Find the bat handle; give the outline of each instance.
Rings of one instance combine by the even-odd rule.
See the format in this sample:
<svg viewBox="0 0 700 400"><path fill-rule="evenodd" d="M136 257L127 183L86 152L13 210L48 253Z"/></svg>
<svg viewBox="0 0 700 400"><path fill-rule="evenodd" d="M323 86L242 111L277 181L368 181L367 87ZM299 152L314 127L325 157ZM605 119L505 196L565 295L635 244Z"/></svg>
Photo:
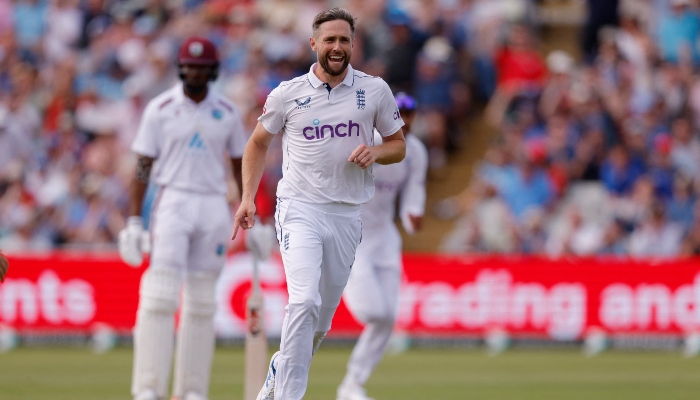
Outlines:
<svg viewBox="0 0 700 400"><path fill-rule="evenodd" d="M248 325L248 329L250 333L254 336L256 336L262 331L260 309L257 307L249 307Z"/></svg>

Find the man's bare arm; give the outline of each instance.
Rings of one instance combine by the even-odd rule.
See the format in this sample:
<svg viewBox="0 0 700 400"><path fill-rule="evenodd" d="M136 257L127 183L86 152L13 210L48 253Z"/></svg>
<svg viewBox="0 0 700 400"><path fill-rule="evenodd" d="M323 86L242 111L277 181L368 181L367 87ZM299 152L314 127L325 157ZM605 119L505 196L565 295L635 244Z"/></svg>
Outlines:
<svg viewBox="0 0 700 400"><path fill-rule="evenodd" d="M242 178L242 158L231 158L233 178L235 179L239 194L242 198L243 189Z"/></svg>
<svg viewBox="0 0 700 400"><path fill-rule="evenodd" d="M264 171L266 154L274 135L266 130L262 124L258 123L246 145L243 156L242 163L242 186L241 203L234 219L234 230L232 238L235 238L239 227L246 229L252 228L254 224L254 215L256 210L254 200Z"/></svg>
<svg viewBox="0 0 700 400"><path fill-rule="evenodd" d="M372 147L379 152L378 153L377 158L375 162L379 164L388 164L397 163L401 161L405 158L406 148L405 138L401 127L398 131L391 135L384 137L382 144Z"/></svg>
<svg viewBox="0 0 700 400"><path fill-rule="evenodd" d="M131 181L130 188L130 193L129 216L140 216L144 197L150 177L151 170L155 159L150 157L139 155L136 170L134 176Z"/></svg>

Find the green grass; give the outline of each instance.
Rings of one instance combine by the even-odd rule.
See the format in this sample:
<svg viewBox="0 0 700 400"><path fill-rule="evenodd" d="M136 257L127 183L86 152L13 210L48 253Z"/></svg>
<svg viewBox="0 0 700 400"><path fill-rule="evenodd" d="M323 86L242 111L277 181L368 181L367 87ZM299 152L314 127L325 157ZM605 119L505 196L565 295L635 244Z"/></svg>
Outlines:
<svg viewBox="0 0 700 400"><path fill-rule="evenodd" d="M697 399L700 392L700 359L684 359L677 353L645 352L609 352L594 358L585 358L579 352L568 350L514 350L493 358L479 350L415 350L396 356L389 356L380 365L367 386L368 394L380 400L483 399L548 399L565 400L588 399L675 399ZM0 400L46 400L129 399L131 350L125 347L100 356L80 348L21 348L12 352L0 355ZM316 354L312 367L306 400L334 400L336 387L342 378L350 350L327 348ZM243 379L243 351L235 348L218 348L216 354L211 391L211 400L241 399Z"/></svg>

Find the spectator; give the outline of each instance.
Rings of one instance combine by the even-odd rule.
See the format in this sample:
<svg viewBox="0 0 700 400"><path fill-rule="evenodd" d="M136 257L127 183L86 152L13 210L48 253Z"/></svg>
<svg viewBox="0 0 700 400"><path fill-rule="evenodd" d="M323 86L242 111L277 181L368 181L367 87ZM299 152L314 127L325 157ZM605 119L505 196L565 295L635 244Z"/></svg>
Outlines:
<svg viewBox="0 0 700 400"><path fill-rule="evenodd" d="M693 181L681 175L677 175L674 182L673 195L666 205L668 218L670 222L681 225L686 231L690 229L694 221L694 217L696 201L695 194L693 191Z"/></svg>
<svg viewBox="0 0 700 400"><path fill-rule="evenodd" d="M621 195L628 194L634 185L635 181L644 173L644 167L641 161L631 159L629 152L624 146L619 145L611 149L608 157L601 167L600 175L603 183L610 192L615 195Z"/></svg>
<svg viewBox="0 0 700 400"><path fill-rule="evenodd" d="M665 214L665 210L662 203L654 201L647 211L647 215L643 223L633 231L629 240L629 251L632 256L641 257L647 256L658 257L667 257L679 254L683 232L681 227L668 221Z"/></svg>
<svg viewBox="0 0 700 400"><path fill-rule="evenodd" d="M683 117L679 117L672 122L671 131L672 140L670 144L670 156L673 166L680 172L694 180L700 179L700 140L693 135L691 121L687 118Z"/></svg>
<svg viewBox="0 0 700 400"><path fill-rule="evenodd" d="M659 22L658 43L662 58L667 61L674 63L687 64L691 63L697 65L700 60L700 54L698 50L697 43L700 32L700 20L695 10L690 8L690 0L668 0L670 12L663 14Z"/></svg>
<svg viewBox="0 0 700 400"><path fill-rule="evenodd" d="M591 221L586 221L583 217L580 210L576 206L572 206L568 211L564 225L560 230L553 230L546 242L545 247L546 253L553 256L570 255L585 256L597 253L604 245L602 241L603 237L603 230Z"/></svg>
<svg viewBox="0 0 700 400"><path fill-rule="evenodd" d="M523 25L512 25L508 33L505 46L496 54L496 66L498 73L498 85L502 90L509 91L519 91L529 88L538 88L543 85L547 72L546 66L542 57L536 49L535 39L532 34L529 28Z"/></svg>
<svg viewBox="0 0 700 400"><path fill-rule="evenodd" d="M586 61L590 62L594 60L600 47L599 34L600 29L606 26L614 26L618 24L618 16L619 0L587 0L587 14L585 23L582 32L582 48Z"/></svg>
<svg viewBox="0 0 700 400"><path fill-rule="evenodd" d="M457 81L454 71L453 49L447 40L443 37L436 36L427 41L419 54L415 84L416 88L416 98L419 105L420 117L424 120L427 127L429 159L429 169L434 174L446 165L446 152L448 140L449 120L449 115L453 110L452 89Z"/></svg>
<svg viewBox="0 0 700 400"><path fill-rule="evenodd" d="M415 93L413 82L416 68L416 62L419 53L427 38L426 35L416 31L411 25L410 17L401 10L393 8L387 14L387 20L390 30L390 37L391 43L385 54L386 62L386 81L390 86L394 92L404 91L410 93Z"/></svg>
<svg viewBox="0 0 700 400"><path fill-rule="evenodd" d="M525 145L526 148L517 155L516 164L507 169L502 181L498 183L497 190L499 195L506 203L516 219L520 220L528 209L536 207L545 209L551 205L555 197L553 181L542 166L545 160L545 151L541 144L532 142Z"/></svg>
<svg viewBox="0 0 700 400"><path fill-rule="evenodd" d="M624 223L618 220L614 220L609 223L605 229L601 239L601 244L596 253L598 255L603 255L622 256L627 254L626 243L625 244L626 234Z"/></svg>

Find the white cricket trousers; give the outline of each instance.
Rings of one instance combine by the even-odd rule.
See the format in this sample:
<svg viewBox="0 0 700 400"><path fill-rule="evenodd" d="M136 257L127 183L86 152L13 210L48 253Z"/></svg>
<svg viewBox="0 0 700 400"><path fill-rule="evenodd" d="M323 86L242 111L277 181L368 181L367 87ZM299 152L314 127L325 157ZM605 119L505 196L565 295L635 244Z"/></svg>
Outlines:
<svg viewBox="0 0 700 400"><path fill-rule="evenodd" d="M359 206L342 204L310 204L280 197L277 204L276 217L276 230L285 271L289 299L283 323L280 349L281 353L276 361L275 400L301 400L306 390L314 343L315 334L323 335L330 329L333 316L342 296L354 259L356 249L361 239L361 212Z"/></svg>
<svg viewBox="0 0 700 400"><path fill-rule="evenodd" d="M357 250L356 259L343 296L346 305L353 316L365 326L351 354L347 367L347 371L343 384L364 386L371 374L383 357L395 323L401 278L401 243L400 234L392 223L390 226L363 229L363 239Z"/></svg>
<svg viewBox="0 0 700 400"><path fill-rule="evenodd" d="M154 394L160 399L167 398L174 349L176 357L172 397L182 398L188 394L208 398L211 365L214 353L215 335L213 318L216 308L215 290L217 281L226 259L226 245L230 239L232 221L228 204L225 197L219 194L208 195L163 188L159 194L152 214L151 235L153 240L150 265L141 280L139 304L134 337L134 360L132 384L132 394L136 399ZM177 340L175 333L175 314L180 302L182 287L182 304Z"/></svg>

